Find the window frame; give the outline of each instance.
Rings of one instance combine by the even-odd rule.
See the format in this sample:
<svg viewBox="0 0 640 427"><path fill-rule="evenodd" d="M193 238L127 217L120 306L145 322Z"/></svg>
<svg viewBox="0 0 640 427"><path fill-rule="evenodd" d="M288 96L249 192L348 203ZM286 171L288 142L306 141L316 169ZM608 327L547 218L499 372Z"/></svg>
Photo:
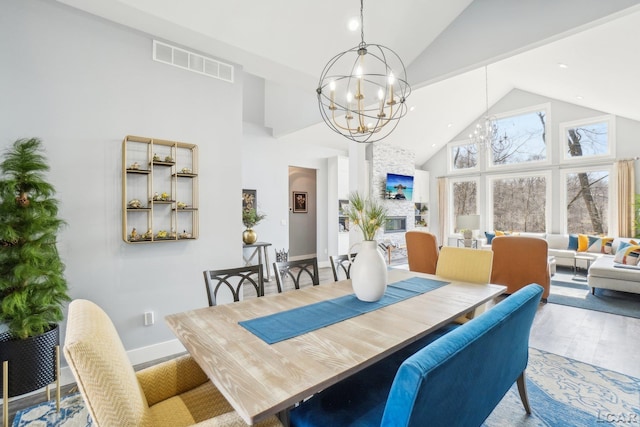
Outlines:
<svg viewBox="0 0 640 427"><path fill-rule="evenodd" d="M455 147L461 146L472 145L477 145L469 139L463 140L453 141L447 144L447 165L448 173L454 175L470 173L476 173L480 171L480 167L482 154L478 151L481 151L476 147L478 153L478 157L476 166L474 167L462 169L455 169L453 164L453 160L452 151Z"/></svg>
<svg viewBox="0 0 640 427"><path fill-rule="evenodd" d="M500 165L493 165L493 151L486 152L486 171L495 173L517 169L528 168L534 168L544 166L551 165L552 161L551 157L553 152L554 139L551 124L550 126L551 108L551 102L539 104L494 115L495 120L524 115L528 113L533 113L539 111L545 111L545 124L544 129L546 140L546 153L545 160L530 161L526 162Z"/></svg>
<svg viewBox="0 0 640 427"><path fill-rule="evenodd" d="M456 226L456 220L454 206L454 190L453 192L454 184L462 182L475 182L476 186L476 211L470 214L480 214L480 202L483 196L480 184L480 176L467 176L465 177L448 178L448 187L449 195L448 199L449 209L449 229L448 231L449 235L458 235L455 230ZM482 217L481 219L481 227L482 225Z"/></svg>
<svg viewBox="0 0 640 427"><path fill-rule="evenodd" d="M611 235L614 224L612 213L617 212L612 209L616 209L616 192L614 186L614 166L611 164L600 164L591 166L576 168L564 168L560 170L560 180L562 184L560 195L560 205L562 208L560 213L560 217L562 233L568 234L568 215L566 206L568 202L567 185L567 175L585 172L596 172L605 170L609 172L609 191L607 209L608 209L607 222L608 235Z"/></svg>
<svg viewBox="0 0 640 427"><path fill-rule="evenodd" d="M559 123L558 128L558 137L559 141L558 146L560 164L566 164L589 163L606 160L615 160L615 148L616 144L615 137L616 133L615 129L616 123L616 117L613 115L603 115L572 121ZM587 156L573 157L569 156L564 145L566 141L566 134L569 129L578 127L582 125L596 124L606 122L608 127L607 140L608 152L604 154Z"/></svg>
<svg viewBox="0 0 640 427"><path fill-rule="evenodd" d="M553 175L551 170L534 170L517 173L493 174L487 174L485 189L486 195L485 218L484 224L486 229L490 231L495 229L494 225L493 204L494 199L493 190L493 182L499 179L506 179L532 177L544 177L546 181L545 196L545 230L542 232L547 233L551 228L552 200ZM515 231L525 231L523 230L512 230Z"/></svg>

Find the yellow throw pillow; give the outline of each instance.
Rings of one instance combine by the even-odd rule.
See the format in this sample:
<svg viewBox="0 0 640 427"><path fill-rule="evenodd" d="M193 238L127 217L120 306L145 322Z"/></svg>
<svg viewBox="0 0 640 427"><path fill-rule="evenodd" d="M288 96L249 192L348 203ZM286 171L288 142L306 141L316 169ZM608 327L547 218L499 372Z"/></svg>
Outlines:
<svg viewBox="0 0 640 427"><path fill-rule="evenodd" d="M503 236L506 234L502 231L495 230L495 236Z"/></svg>
<svg viewBox="0 0 640 427"><path fill-rule="evenodd" d="M586 252L589 246L589 236L587 235L582 234L578 234L578 247L577 251L580 252Z"/></svg>

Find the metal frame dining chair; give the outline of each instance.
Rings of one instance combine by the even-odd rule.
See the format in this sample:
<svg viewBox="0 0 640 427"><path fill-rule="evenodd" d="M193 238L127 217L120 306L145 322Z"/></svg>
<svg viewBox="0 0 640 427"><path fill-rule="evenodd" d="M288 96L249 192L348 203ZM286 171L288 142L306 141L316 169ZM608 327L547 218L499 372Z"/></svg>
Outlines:
<svg viewBox="0 0 640 427"><path fill-rule="evenodd" d="M311 280L312 285L315 286L319 285L319 275L317 257L316 257L283 262L275 262L273 263L278 293L282 292L284 283L283 276L291 278L296 289L300 289L301 278L308 276Z"/></svg>
<svg viewBox="0 0 640 427"><path fill-rule="evenodd" d="M348 254L338 255L334 255L330 256L330 261L335 282L340 280L341 272L344 273L345 279L350 279L350 270L352 262L358 253L349 255Z"/></svg>
<svg viewBox="0 0 640 427"><path fill-rule="evenodd" d="M217 296L218 292L222 286L226 286L231 292L233 297L233 301L236 302L240 300L240 291L247 286L251 286L255 291L257 297L264 296L264 280L262 264L258 264L237 268L210 270L206 270L203 272L208 300L209 306L213 306L217 305Z"/></svg>

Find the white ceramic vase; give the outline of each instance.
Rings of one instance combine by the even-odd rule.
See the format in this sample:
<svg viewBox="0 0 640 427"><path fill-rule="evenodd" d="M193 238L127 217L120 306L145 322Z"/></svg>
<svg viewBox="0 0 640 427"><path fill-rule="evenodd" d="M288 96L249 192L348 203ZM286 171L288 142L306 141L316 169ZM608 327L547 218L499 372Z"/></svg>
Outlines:
<svg viewBox="0 0 640 427"><path fill-rule="evenodd" d="M378 301L384 294L386 290L388 277L387 266L384 258L378 249L376 241L363 241L352 246L360 245L360 249L352 263L350 271L350 276L354 292L357 298L363 301L370 302Z"/></svg>

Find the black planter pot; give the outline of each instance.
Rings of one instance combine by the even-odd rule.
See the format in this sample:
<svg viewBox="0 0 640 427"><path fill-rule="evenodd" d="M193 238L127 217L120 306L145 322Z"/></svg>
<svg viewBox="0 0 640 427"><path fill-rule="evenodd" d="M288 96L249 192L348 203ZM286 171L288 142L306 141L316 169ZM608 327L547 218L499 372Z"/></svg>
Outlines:
<svg viewBox="0 0 640 427"><path fill-rule="evenodd" d="M37 390L53 383L56 379L56 347L59 343L59 325L52 325L52 329L39 336L27 338L23 340L13 339L8 332L0 334L0 362L8 361L8 397L17 396ZM0 380L4 381L2 369L0 370ZM0 397L2 397L2 391L0 386Z"/></svg>

